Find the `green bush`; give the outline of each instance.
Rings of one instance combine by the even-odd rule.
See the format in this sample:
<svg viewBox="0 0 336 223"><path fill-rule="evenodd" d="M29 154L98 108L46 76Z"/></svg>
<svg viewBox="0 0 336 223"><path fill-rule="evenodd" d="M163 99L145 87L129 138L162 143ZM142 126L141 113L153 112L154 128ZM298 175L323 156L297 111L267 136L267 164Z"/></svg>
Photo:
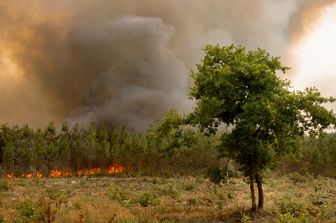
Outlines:
<svg viewBox="0 0 336 223"><path fill-rule="evenodd" d="M310 177L305 175L302 175L298 173L292 173L288 175L290 180L295 184L302 183L307 183L310 179Z"/></svg>
<svg viewBox="0 0 336 223"><path fill-rule="evenodd" d="M151 205L156 205L160 202L157 199L157 197L153 192L147 191L140 197L139 202L139 204L144 207L147 207Z"/></svg>
<svg viewBox="0 0 336 223"><path fill-rule="evenodd" d="M117 185L111 185L109 189L109 194L111 199L114 200L121 202L125 201L129 199L127 194L124 189Z"/></svg>
<svg viewBox="0 0 336 223"><path fill-rule="evenodd" d="M175 198L179 196L179 192L178 189L176 185L172 183L167 183L169 184L165 184L158 187L159 193L162 195L169 196L173 198Z"/></svg>
<svg viewBox="0 0 336 223"><path fill-rule="evenodd" d="M34 203L30 200L25 200L20 206L18 210L19 219L17 219L16 223L24 223L39 222L43 221L43 212L38 208L37 204Z"/></svg>
<svg viewBox="0 0 336 223"><path fill-rule="evenodd" d="M308 223L309 221L308 215L308 211L306 207L303 203L297 202L293 200L283 200L278 203L277 215L278 221L280 223Z"/></svg>
<svg viewBox="0 0 336 223"><path fill-rule="evenodd" d="M49 198L53 200L57 200L61 198L63 194L61 190L57 188L51 188L47 190L48 196Z"/></svg>
<svg viewBox="0 0 336 223"><path fill-rule="evenodd" d="M308 216L302 216L296 217L289 213L285 213L283 214L279 214L278 217L278 223L309 223L309 221L307 217Z"/></svg>
<svg viewBox="0 0 336 223"><path fill-rule="evenodd" d="M184 190L186 191L190 191L188 192L193 191L196 189L196 186L193 184L188 184L184 186Z"/></svg>
<svg viewBox="0 0 336 223"><path fill-rule="evenodd" d="M0 190L1 192L5 192L9 190L9 186L7 182L8 181L2 180L0 182Z"/></svg>
<svg viewBox="0 0 336 223"><path fill-rule="evenodd" d="M224 183L229 179L227 178L232 177L233 173L232 171L227 168L210 167L207 171L206 175L210 180L212 182L216 184L218 184L222 182Z"/></svg>
<svg viewBox="0 0 336 223"><path fill-rule="evenodd" d="M159 182L157 178L155 176L151 181L152 184L158 184Z"/></svg>

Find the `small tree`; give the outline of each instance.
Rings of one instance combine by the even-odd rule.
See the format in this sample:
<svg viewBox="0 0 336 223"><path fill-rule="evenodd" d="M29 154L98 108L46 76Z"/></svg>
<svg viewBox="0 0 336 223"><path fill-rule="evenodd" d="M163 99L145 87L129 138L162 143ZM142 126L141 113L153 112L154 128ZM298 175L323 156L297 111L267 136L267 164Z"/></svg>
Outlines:
<svg viewBox="0 0 336 223"><path fill-rule="evenodd" d="M56 128L54 124L55 123L49 123L49 124L46 128L43 133L44 139L46 144L42 154L44 161L46 162L48 174L50 173L52 165L52 161L53 162L59 159L60 152L59 149L57 141L58 141L57 136Z"/></svg>
<svg viewBox="0 0 336 223"><path fill-rule="evenodd" d="M63 170L65 170L66 162L70 161L69 160L70 154L70 136L71 134L70 129L67 122L64 122L62 125L61 131L58 135L58 143L59 153L62 169Z"/></svg>
<svg viewBox="0 0 336 223"><path fill-rule="evenodd" d="M223 132L219 149L222 156L233 158L240 166L242 171L249 180L252 200L252 211L257 209L254 183L257 184L259 197L258 208L263 208L264 200L262 174L265 169L272 167L281 156L298 150L298 146L305 133L316 134L336 123L335 114L327 110L322 104L336 101L332 98L323 98L315 88L310 88L303 91L295 91L291 90L289 81L280 79L277 75L278 71L285 73L288 68L281 65L279 58L270 56L266 51L259 49L255 51L248 51L244 48L232 45L223 47L210 45L205 48L205 56L201 64L197 64L197 71L192 74L195 83L190 92L190 97L196 101L195 111L189 117L189 122L196 124L207 133L211 134L217 132L219 126L223 124L231 127L229 131Z"/></svg>

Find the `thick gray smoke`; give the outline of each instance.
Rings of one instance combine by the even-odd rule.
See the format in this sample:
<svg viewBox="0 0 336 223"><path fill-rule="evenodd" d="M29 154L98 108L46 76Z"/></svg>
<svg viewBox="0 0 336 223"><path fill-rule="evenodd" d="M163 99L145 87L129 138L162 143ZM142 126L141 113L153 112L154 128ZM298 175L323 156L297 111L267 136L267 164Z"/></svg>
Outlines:
<svg viewBox="0 0 336 223"><path fill-rule="evenodd" d="M92 122L125 125L136 130L142 130L155 119L161 117L164 111L171 108L176 108L183 112L189 111L193 106L187 98L187 91L190 84L190 71L201 58L204 45L208 43L228 44L233 43L245 45L251 48L262 47L277 55L285 56L287 46L293 37L302 32L300 24L314 21L314 17L308 21L308 15L315 15L320 8L335 1L273 0L169 0L94 0L32 0L28 1L14 0L0 0L0 86L1 90L0 101L0 121L20 124L26 122L34 126L41 126L52 120L58 123L64 120L86 124Z"/></svg>

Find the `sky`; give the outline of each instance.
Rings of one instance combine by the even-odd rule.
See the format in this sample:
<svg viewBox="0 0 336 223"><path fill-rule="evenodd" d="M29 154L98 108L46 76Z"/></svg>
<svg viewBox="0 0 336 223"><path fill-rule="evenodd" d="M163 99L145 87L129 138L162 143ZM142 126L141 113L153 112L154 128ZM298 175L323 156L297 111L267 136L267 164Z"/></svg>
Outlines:
<svg viewBox="0 0 336 223"><path fill-rule="evenodd" d="M123 126L136 130L143 130L155 120L161 117L167 109L175 108L182 113L192 111L193 103L187 98L187 92L192 83L190 75L196 64L201 62L203 54L202 48L207 44L236 44L245 46L249 49L264 48L273 55L281 57L284 64L292 67L291 72L282 78L292 79L294 88L301 89L308 86L316 86L327 96L336 96L336 91L334 87L336 64L333 60L336 49L336 0L183 0L94 0L32 0L28 1L16 0L0 0L0 123L17 124L28 124L34 127L42 127L52 121L58 124L64 121L86 125L92 122Z"/></svg>

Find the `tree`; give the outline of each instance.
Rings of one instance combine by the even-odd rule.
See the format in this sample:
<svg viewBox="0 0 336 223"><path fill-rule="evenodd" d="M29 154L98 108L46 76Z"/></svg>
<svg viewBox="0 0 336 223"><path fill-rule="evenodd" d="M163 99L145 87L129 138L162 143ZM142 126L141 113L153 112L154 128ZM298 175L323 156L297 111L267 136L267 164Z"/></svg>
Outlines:
<svg viewBox="0 0 336 223"><path fill-rule="evenodd" d="M165 113L165 118L159 123L155 134L156 136L156 140L158 140L163 150L163 154L169 156L167 157L171 157L174 155L175 149L178 149L184 146L191 147L196 141L196 133L193 129L186 127L188 126L183 126L185 117L181 117L176 110L171 110Z"/></svg>
<svg viewBox="0 0 336 223"><path fill-rule="evenodd" d="M335 101L335 98L323 98L315 88L308 88L304 91L293 91L288 80L279 79L277 73L284 73L289 69L281 64L279 57L273 57L264 50L248 51L243 47L233 45L221 47L208 45L205 49L205 56L201 64L197 64L197 71L192 73L194 85L190 90L190 97L196 101L195 111L189 115L187 121L196 125L209 135L218 132L218 126L227 125L232 130L222 133L219 149L221 155L235 160L249 181L251 193L253 211L257 209L254 184L257 183L259 201L258 208L263 208L264 200L262 175L265 169L274 166L281 156L297 151L300 142L305 134L318 134L328 127L333 127L336 122L334 113L326 109L322 104Z"/></svg>
<svg viewBox="0 0 336 223"><path fill-rule="evenodd" d="M46 128L43 133L44 139L46 143L42 155L47 165L47 168L48 174L50 173L52 165L52 161L53 162L59 159L60 152L57 143L58 140L57 137L56 127L55 127L54 123L49 123L49 124Z"/></svg>
<svg viewBox="0 0 336 223"><path fill-rule="evenodd" d="M13 172L15 164L15 141L16 139L13 130L5 124L2 124L0 128L0 163L4 162L5 168L8 172L9 169L12 173Z"/></svg>
<svg viewBox="0 0 336 223"><path fill-rule="evenodd" d="M24 126L24 127L20 129L20 132L19 147L21 151L21 163L23 164L24 168L24 170L26 173L30 171L29 170L33 160L34 148L33 150L34 144L34 131L27 125Z"/></svg>
<svg viewBox="0 0 336 223"><path fill-rule="evenodd" d="M61 163L62 169L64 172L66 163L70 158L70 139L71 133L67 122L65 122L62 124L61 131L58 135L58 142L59 152Z"/></svg>
<svg viewBox="0 0 336 223"><path fill-rule="evenodd" d="M35 137L34 141L35 141L34 147L35 161L35 174L36 176L39 171L40 173L40 168L43 161L44 161L46 145L47 145L44 135L44 132L40 129L36 129L34 138Z"/></svg>

